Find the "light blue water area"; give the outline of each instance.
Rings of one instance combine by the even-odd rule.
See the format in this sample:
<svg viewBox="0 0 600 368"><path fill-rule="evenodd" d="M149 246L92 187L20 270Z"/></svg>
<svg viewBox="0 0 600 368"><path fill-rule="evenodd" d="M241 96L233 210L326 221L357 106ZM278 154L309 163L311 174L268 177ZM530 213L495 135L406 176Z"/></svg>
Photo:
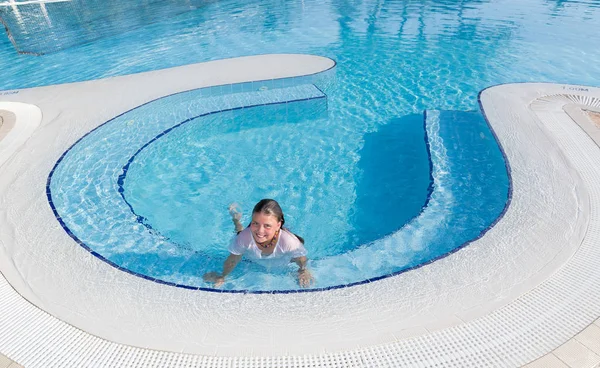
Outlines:
<svg viewBox="0 0 600 368"><path fill-rule="evenodd" d="M278 198L285 211L287 224L304 237L313 259L337 255L393 233L419 214L426 203L431 182L422 115L411 117L412 121L399 119L387 125L380 131L367 134L358 155L352 151L356 148L345 143L349 133L337 131L322 115L321 101L308 101L294 111L283 105L260 106L196 120L166 135L139 153L129 167L124 183L124 196L138 215L143 216L151 227L177 244L218 258L220 262L227 253L224 247L234 233L231 220L225 209L232 203L237 203L244 213L242 223L249 224L251 210L258 198Z"/></svg>
<svg viewBox="0 0 600 368"><path fill-rule="evenodd" d="M237 200L246 213L243 222L249 221L249 211L257 197L280 198L291 228L305 237L312 271L317 278L314 289L359 283L406 270L446 254L480 235L502 212L508 196L508 178L501 152L480 113L430 112L425 122L423 115L410 115L390 122L377 132L367 133L359 150L352 143L353 130L338 130L326 109L326 96L311 84L285 88L204 98L201 91L186 92L154 101L121 115L83 138L60 161L51 178L51 195L57 214L78 240L110 262L132 272L166 282L191 287L211 287L201 280L203 272L220 269L227 254L226 246L234 234L226 205ZM223 286L227 290L276 291L296 289L293 266L286 269L267 269L251 262L242 262ZM231 110L222 112L220 106L228 106Z"/></svg>
<svg viewBox="0 0 600 368"><path fill-rule="evenodd" d="M430 0L382 2L374 0L349 2L337 1L243 1L228 1L210 2L196 10L112 37L39 58L16 54L7 38L0 36L0 89L20 88L118 75L228 57L276 52L301 52L330 56L340 63L338 70L350 86L378 87L388 97L396 95L418 110L434 106L445 108L475 107L475 93L492 84L520 81L542 81L568 83L598 84L600 52L587 42L600 32L600 26L597 21L600 9L597 1L565 1L537 0L524 2L511 0L481 1ZM352 93L370 103L377 101L369 92L372 88L360 88ZM64 17L57 5L56 11L48 10L50 19Z"/></svg>
<svg viewBox="0 0 600 368"><path fill-rule="evenodd" d="M425 143L422 114L427 109L463 111L477 110L477 92L493 84L528 81L600 85L600 49L589 44L600 32L598 1L502 0L449 1L417 0L395 1L224 1L207 2L197 9L117 35L39 57L16 54L7 38L0 37L0 90L100 78L236 56L270 53L305 53L328 56L337 61L335 82L322 86L327 96L327 117L310 114L313 105L305 105L305 119L287 115L286 119L260 120L249 111L237 116L202 118L185 128L175 130L140 152L130 169L141 181L125 181L124 189L134 211L122 200L117 183L128 158L161 131L189 117L187 111L210 111L209 104L230 102L198 99L167 100L139 109L107 126L124 130L94 132L68 155L71 161L58 168L52 189L60 210L71 211L73 233L90 235L99 252L120 266L170 282L205 287L198 275L222 261L229 230L225 202L240 201L246 214L256 200L269 195L283 202L289 226L307 239L318 288L346 284L401 271L445 253L476 237L500 215L507 198L507 178L499 150L479 116L442 112L427 124L429 152ZM246 262L237 269L225 289L282 290L297 288L291 275L269 275ZM253 122L247 130L215 131L204 128L221 124L219 119ZM96 149L110 152L104 161L77 160ZM110 208L103 219L90 223L86 217L100 207ZM116 139L119 150L103 147L104 138ZM106 173L98 185L85 173ZM73 178L84 178L74 196ZM48 8L50 19L67 15ZM158 185L142 187L154 176ZM154 233L135 216L146 218ZM205 247L218 253L207 259ZM208 204L211 210L193 212ZM240 164L233 170L236 156Z"/></svg>
<svg viewBox="0 0 600 368"><path fill-rule="evenodd" d="M135 1L127 2L115 0L71 0L60 2L45 2L42 6L38 3L24 2L17 7L0 7L0 16L18 51L22 53L35 54L46 54L96 40L105 37L109 37L148 25L154 22L173 17L206 4L210 0L170 0L167 4L159 0L146 0L141 4Z"/></svg>

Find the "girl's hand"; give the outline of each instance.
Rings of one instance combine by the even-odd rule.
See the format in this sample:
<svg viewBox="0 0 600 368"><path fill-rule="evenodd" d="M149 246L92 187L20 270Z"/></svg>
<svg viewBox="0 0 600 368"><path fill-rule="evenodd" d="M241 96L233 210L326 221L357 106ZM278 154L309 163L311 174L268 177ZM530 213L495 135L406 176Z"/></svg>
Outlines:
<svg viewBox="0 0 600 368"><path fill-rule="evenodd" d="M311 274L307 269L300 269L302 270L298 270L298 282L300 286L301 287L305 288L310 286L314 282L314 278Z"/></svg>
<svg viewBox="0 0 600 368"><path fill-rule="evenodd" d="M204 281L208 283L214 283L214 286L217 288L221 287L224 283L225 282L225 278L219 273L215 272L207 272L203 277Z"/></svg>
<svg viewBox="0 0 600 368"><path fill-rule="evenodd" d="M240 210L239 211L239 206L237 203L233 203L229 205L228 209L231 216L233 220L241 220L242 214Z"/></svg>

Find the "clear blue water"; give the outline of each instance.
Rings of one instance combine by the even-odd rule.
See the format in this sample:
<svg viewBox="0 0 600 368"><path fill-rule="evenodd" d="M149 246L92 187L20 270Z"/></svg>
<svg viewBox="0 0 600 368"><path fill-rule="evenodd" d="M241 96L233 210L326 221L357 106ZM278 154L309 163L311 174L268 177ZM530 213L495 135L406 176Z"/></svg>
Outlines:
<svg viewBox="0 0 600 368"><path fill-rule="evenodd" d="M208 287L200 278L203 271L220 269L227 254L225 246L234 233L226 207L236 199L246 211L245 222L256 197L279 197L293 230L305 237L311 260L310 267L317 278L316 289L357 283L409 269L448 253L480 235L502 212L508 196L508 179L501 153L484 119L478 112L429 112L427 118L416 113L394 120L374 132L364 134L358 151L352 141L357 133L349 129L340 132L339 121L330 116L325 95L311 84L205 98L200 91L181 93L146 104L120 116L87 135L66 153L51 176L52 200L61 219L78 240L118 267L165 282L192 287ZM261 291L295 289L294 266L281 270L267 270L251 262L244 262L233 272L225 289ZM272 105L234 109L268 102ZM236 110L219 112L224 107Z"/></svg>
<svg viewBox="0 0 600 368"><path fill-rule="evenodd" d="M21 53L39 55L47 54L136 29L161 20L171 18L193 9L206 5L210 0L169 0L168 4L161 0L128 1L112 0L69 0L58 3L48 2L42 8L39 3L22 4L17 7L17 11L12 8L0 6L0 17L11 36L17 50Z"/></svg>
<svg viewBox="0 0 600 368"><path fill-rule="evenodd" d="M336 118L327 119L324 99L292 104L263 106L223 113L190 122L162 137L138 153L130 165L123 181L124 197L131 205L135 213L143 217L148 225L181 246L208 254L228 255L223 246L231 236L233 227L226 209L230 203L237 202L244 213L242 223L249 223L251 210L258 198L277 198L285 210L287 223L310 244L320 245L311 247L311 259L318 259L346 252L396 231L421 212L428 199L431 181L422 114L392 122L376 132L364 134L362 147L355 152L356 146L345 143L355 137L355 132L339 132Z"/></svg>
<svg viewBox="0 0 600 368"><path fill-rule="evenodd" d="M41 57L16 55L7 39L0 38L0 90L106 77L228 57L275 52L312 53L331 57L338 62L335 83L327 86L328 116L310 115L308 119L293 116L267 121L256 118L265 112L249 111L232 120L257 121L258 126L235 132L205 132L211 117L174 131L144 150L132 168L124 187L134 209L145 217L157 234L150 234L146 227L132 222L134 238L120 242L120 248L104 248L107 240L117 243L121 234L114 223L134 221L121 213L91 225L74 215L72 226L76 234L88 234L106 259L130 270L174 283L205 287L199 277L204 269L219 268L230 233L225 204L231 200L239 201L247 214L255 200L270 196L281 200L291 228L306 238L318 288L358 282L407 269L448 252L474 238L494 222L506 203L507 179L500 153L479 115L470 113L442 112L429 126L431 165L425 145L422 112L428 109L464 111L477 110L477 93L483 88L500 83L534 81L599 85L600 50L588 44L600 31L598 2L538 1L487 1L320 2L222 1L136 30ZM87 192L69 193L69 178L82 170L64 165L64 179L53 179L53 192L67 204L97 205L91 198L110 191L115 192L123 158L132 157L123 151L108 174L107 187L86 186ZM247 262L237 269L225 289L284 290L297 288L291 275L269 274ZM111 122L120 126L168 107L175 125L182 112L162 101L150 112L140 109L126 120ZM140 190L145 177L157 177L157 169L165 174L155 187ZM427 202L430 166L435 183L431 198ZM241 170L235 173L233 157L243 157ZM94 145L91 134L87 147L74 147L73 155ZM191 171L195 174L182 183L175 179ZM161 159L165 151L172 152L177 161ZM192 158L186 157L188 150L176 150L183 145L193 148ZM86 172L106 172L106 167L90 167ZM252 142L266 143L268 150L261 151ZM140 146L150 140L139 135ZM180 101L185 111L191 102Z"/></svg>

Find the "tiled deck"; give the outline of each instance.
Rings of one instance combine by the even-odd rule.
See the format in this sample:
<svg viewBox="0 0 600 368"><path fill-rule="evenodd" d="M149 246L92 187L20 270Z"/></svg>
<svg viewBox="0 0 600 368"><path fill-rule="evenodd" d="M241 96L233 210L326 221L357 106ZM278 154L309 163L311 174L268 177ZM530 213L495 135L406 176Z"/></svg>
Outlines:
<svg viewBox="0 0 600 368"><path fill-rule="evenodd" d="M600 319L598 319L575 337L548 354L524 366L524 368L600 368ZM1 354L0 353L0 368L25 368Z"/></svg>
<svg viewBox="0 0 600 368"><path fill-rule="evenodd" d="M525 368L595 368L600 367L600 318L584 330L573 338L550 353L526 365Z"/></svg>
<svg viewBox="0 0 600 368"><path fill-rule="evenodd" d="M1 354L0 355L0 368L22 368L24 367L15 362L11 360L7 357Z"/></svg>
<svg viewBox="0 0 600 368"><path fill-rule="evenodd" d="M600 318L574 337L550 353L526 365L527 368L595 368L600 367ZM600 127L600 113L596 112L594 108L583 109L584 114L571 114L571 118L584 129L593 140L600 146L600 137L598 134Z"/></svg>

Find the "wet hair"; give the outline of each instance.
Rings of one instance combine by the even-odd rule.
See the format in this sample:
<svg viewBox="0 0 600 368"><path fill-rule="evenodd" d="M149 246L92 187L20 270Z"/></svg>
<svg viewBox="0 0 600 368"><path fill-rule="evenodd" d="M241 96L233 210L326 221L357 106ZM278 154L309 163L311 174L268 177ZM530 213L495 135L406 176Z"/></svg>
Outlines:
<svg viewBox="0 0 600 368"><path fill-rule="evenodd" d="M282 229L290 233L298 238L303 245L304 243L304 239L296 234L292 233L288 228L284 228L285 221L283 212L278 202L272 199L261 199L254 207L252 213L262 213L262 214L274 216L281 224Z"/></svg>

